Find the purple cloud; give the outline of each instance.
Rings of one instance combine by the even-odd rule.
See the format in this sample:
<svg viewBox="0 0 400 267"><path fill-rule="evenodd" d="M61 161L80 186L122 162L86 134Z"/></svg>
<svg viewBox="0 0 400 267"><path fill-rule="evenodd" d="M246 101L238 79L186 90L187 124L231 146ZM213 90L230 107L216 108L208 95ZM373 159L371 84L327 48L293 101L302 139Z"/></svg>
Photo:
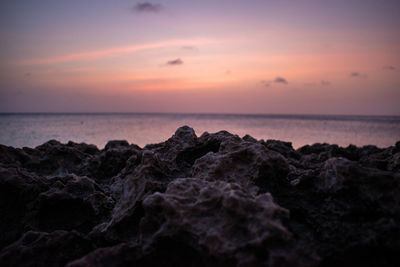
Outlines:
<svg viewBox="0 0 400 267"><path fill-rule="evenodd" d="M275 83L288 84L288 81L284 78L278 76L278 78L277 76L274 80L270 81L272 80L261 80L260 83L267 87L268 87L272 84L270 83Z"/></svg>
<svg viewBox="0 0 400 267"><path fill-rule="evenodd" d="M351 78L367 78L368 76L368 75L363 73L357 72L351 72L350 75Z"/></svg>
<svg viewBox="0 0 400 267"><path fill-rule="evenodd" d="M280 77L276 77L274 81L276 83L288 84L288 81L284 78Z"/></svg>
<svg viewBox="0 0 400 267"><path fill-rule="evenodd" d="M167 61L167 63L165 64L170 65L182 65L184 63L180 58L176 58L178 59Z"/></svg>
<svg viewBox="0 0 400 267"><path fill-rule="evenodd" d="M147 2L143 2L141 3L137 3L132 9L133 11L138 12L151 12L155 13L161 11L163 8L164 7L160 4L155 4Z"/></svg>

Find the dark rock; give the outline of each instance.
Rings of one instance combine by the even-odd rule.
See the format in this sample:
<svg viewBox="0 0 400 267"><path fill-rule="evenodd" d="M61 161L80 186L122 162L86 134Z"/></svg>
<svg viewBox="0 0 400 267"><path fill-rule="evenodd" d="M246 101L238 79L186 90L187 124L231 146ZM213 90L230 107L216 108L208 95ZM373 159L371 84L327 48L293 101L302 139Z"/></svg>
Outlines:
<svg viewBox="0 0 400 267"><path fill-rule="evenodd" d="M310 145L306 145L297 149L298 152L304 155L314 154L318 154L325 151L329 150L329 149L331 145L324 143L325 144L315 143L317 144Z"/></svg>
<svg viewBox="0 0 400 267"><path fill-rule="evenodd" d="M130 246L124 243L111 247L100 248L95 250L86 256L80 259L76 260L72 262L67 265L69 267L90 266L113 267L117 267L129 266L133 264L141 256L140 249L136 246ZM134 266L145 266L138 264ZM157 266L155 265L153 260L153 264L149 265ZM155 261L160 259L153 258Z"/></svg>
<svg viewBox="0 0 400 267"><path fill-rule="evenodd" d="M256 143L258 141L256 139L251 136L247 134L242 138L244 141Z"/></svg>
<svg viewBox="0 0 400 267"><path fill-rule="evenodd" d="M356 162L350 161L344 158L332 158L324 162L317 171L300 173L300 179L294 180L293 186L286 191L271 192L277 203L291 211L291 218L285 224L300 241L315 249L322 258L322 266L328 266L345 265L349 264L359 266L396 266L396 256L400 251L400 226L399 222L400 208L400 176L389 172L363 167Z"/></svg>
<svg viewBox="0 0 400 267"><path fill-rule="evenodd" d="M178 240L192 251L197 251L197 258L204 253L206 259L213 257L225 260L226 265L234 262L239 265L256 265L262 263L268 266L274 266L278 264L298 266L303 264L295 260L301 258L291 245L291 235L280 222L280 219L288 216L289 212L274 203L270 194L253 195L238 184L219 181L209 182L202 179L192 178L176 179L170 183L165 193L156 193L149 196L143 202L145 216L141 222L141 242L144 250L160 250L160 244L165 240Z"/></svg>
<svg viewBox="0 0 400 267"><path fill-rule="evenodd" d="M291 143L275 140L259 141L248 135L242 138L224 131L212 134L206 132L198 138L193 129L183 126L165 142L146 146L142 149L125 141L110 141L101 151L96 146L70 142L66 144L53 140L35 148L18 149L0 145L0 266L246 266L399 266L400 244L400 142L387 148L349 146L345 148L328 144L313 144L294 150Z"/></svg>
<svg viewBox="0 0 400 267"><path fill-rule="evenodd" d="M60 229L65 230L78 230L81 232L89 232L93 227L109 217L111 211L114 206L114 200L110 197L104 194L100 187L92 180L86 177L78 177L74 175L70 175L65 177L51 179L53 184L51 189L40 194L38 198L38 228L42 231L52 231Z"/></svg>
<svg viewBox="0 0 400 267"><path fill-rule="evenodd" d="M114 200L105 194L99 186L92 180L86 177L79 177L75 175L69 175L61 177L52 177L44 178L28 172L22 169L17 169L11 168L5 169L0 167L0 214L2 219L0 221L0 241L1 248L9 244L21 236L24 231L31 230L41 231L68 230L76 229L82 232L89 232L96 225L109 217L110 213L114 206Z"/></svg>
<svg viewBox="0 0 400 267"><path fill-rule="evenodd" d="M92 242L83 235L75 231L68 232L64 231L57 231L50 233L28 231L18 241L7 247L0 252L0 266L11 266L9 267L18 266L56 266L64 266L69 262L81 257L94 249Z"/></svg>
<svg viewBox="0 0 400 267"><path fill-rule="evenodd" d="M388 164L387 162L387 167L388 171L393 171L399 173L400 171L400 152L399 152L395 154L390 158Z"/></svg>
<svg viewBox="0 0 400 267"><path fill-rule="evenodd" d="M0 249L16 240L26 231L32 229L33 225L35 222L35 203L39 194L44 191L48 190L50 183L46 179L17 168L5 168L0 165L0 245Z"/></svg>
<svg viewBox="0 0 400 267"><path fill-rule="evenodd" d="M114 209L113 215L110 223L101 225L95 230L103 234L110 243L121 241L133 241L137 239L136 231L134 227L131 235L119 234L117 229L125 228L126 225L133 221L138 222L137 214L138 206L147 195L157 192L165 192L169 182L178 177L185 177L184 171L179 168L177 161L178 154L183 151L196 145L197 138L192 128L185 126L178 129L174 135L165 142L155 146L150 150L147 145L141 153L140 162L137 167L133 169L131 173L124 172L124 177L120 177L116 179L112 187L115 198L119 199Z"/></svg>
<svg viewBox="0 0 400 267"><path fill-rule="evenodd" d="M112 140L114 141L110 141L106 144L105 149L106 150L118 148L125 147L129 147L129 143L125 140Z"/></svg>
<svg viewBox="0 0 400 267"><path fill-rule="evenodd" d="M284 156L284 157L289 158L299 159L300 158L300 154L293 149L292 144L291 142L285 142L277 140L267 140L266 142L262 142L263 146L264 145L269 149L277 152Z"/></svg>
<svg viewBox="0 0 400 267"><path fill-rule="evenodd" d="M81 169L87 164L87 160L92 156L93 150L89 149L85 145L77 146L69 144L70 145L64 145L55 140L51 140L33 150L29 152L30 159L23 163L23 167L32 172L42 175L65 175L73 173L79 174ZM89 151L91 153L85 153ZM26 152L29 151L25 149Z"/></svg>
<svg viewBox="0 0 400 267"><path fill-rule="evenodd" d="M70 140L67 144L68 147L72 147L80 151L81 151L86 154L93 155L94 155L100 152L98 148L94 145L87 144L83 143L75 143L71 141Z"/></svg>
<svg viewBox="0 0 400 267"><path fill-rule="evenodd" d="M289 166L286 160L281 155L276 152L269 150L259 143L245 142L236 137L232 136L221 143L218 153L209 153L196 161L193 167L192 176L202 178L210 181L217 180L221 180L238 183L246 187L253 187L256 185L264 192L270 191L272 187L287 183L286 178L289 172Z"/></svg>
<svg viewBox="0 0 400 267"><path fill-rule="evenodd" d="M188 148L179 153L176 158L176 162L179 168L183 170L187 170L185 173L190 176L190 171L196 160L200 158L210 152L214 152L215 153L219 151L221 141L214 139L204 140L202 140L207 138L204 136L199 140L201 141L197 142L195 146L191 147Z"/></svg>
<svg viewBox="0 0 400 267"><path fill-rule="evenodd" d="M84 173L88 176L92 177L98 181L102 183L109 183L112 177L113 177L120 173L127 165L128 159L134 156L133 161L135 161L138 157L140 155L141 151L135 147L125 146L117 146L117 147L105 149L100 153L95 156L90 158L86 169Z"/></svg>
<svg viewBox="0 0 400 267"><path fill-rule="evenodd" d="M145 217L140 221L140 237L138 245L119 245L98 250L80 260L74 262L70 266L104 265L104 262L110 262L112 266L129 265L140 266L157 265L180 266L225 266L240 265L255 266L260 264L270 266L282 265L287 266L309 266L319 261L316 256L306 255L302 249L298 248L287 229L280 223L280 219L288 217L288 211L280 207L274 203L270 194L254 195L246 191L239 185L220 181L208 182L202 179L190 178L182 178L170 183L165 193L157 193L147 196L143 203Z"/></svg>
<svg viewBox="0 0 400 267"><path fill-rule="evenodd" d="M393 152L395 153L399 153L400 151L400 141L398 141L397 143L396 141L395 147Z"/></svg>

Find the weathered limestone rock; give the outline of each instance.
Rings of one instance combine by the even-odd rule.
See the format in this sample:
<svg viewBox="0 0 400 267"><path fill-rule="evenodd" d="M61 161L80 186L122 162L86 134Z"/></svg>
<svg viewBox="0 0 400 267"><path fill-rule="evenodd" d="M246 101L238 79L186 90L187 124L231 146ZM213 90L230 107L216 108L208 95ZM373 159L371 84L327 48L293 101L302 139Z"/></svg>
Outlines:
<svg viewBox="0 0 400 267"><path fill-rule="evenodd" d="M63 144L53 140L35 148L17 149L0 145L0 266L11 266L208 266L400 266L400 142L387 148L349 146L345 148L328 144L308 145L295 150L290 143L276 140L257 140L247 134L242 138L224 131L212 134L206 132L198 138L193 129L185 126L178 129L172 137L163 143L148 145L142 148L122 140L111 141L101 150L92 145L72 143Z"/></svg>

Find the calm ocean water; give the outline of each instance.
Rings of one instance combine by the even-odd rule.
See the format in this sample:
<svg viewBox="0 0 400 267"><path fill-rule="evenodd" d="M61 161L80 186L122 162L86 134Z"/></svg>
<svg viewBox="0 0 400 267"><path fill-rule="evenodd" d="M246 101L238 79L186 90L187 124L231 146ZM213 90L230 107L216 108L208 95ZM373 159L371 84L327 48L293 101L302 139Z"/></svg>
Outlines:
<svg viewBox="0 0 400 267"><path fill-rule="evenodd" d="M215 115L193 114L138 114L130 113L128 114L0 114L0 143L6 145L17 147L35 147L51 139L55 139L65 143L69 141L90 143L102 148L110 140L123 139L141 146L148 144L161 142L172 136L177 128L184 125L194 128L198 137L205 131L212 133L223 130L242 136L249 134L258 139L276 139L292 142L295 148L305 145L319 142L334 143L343 146L354 144L359 146L371 144L383 147L394 145L396 141L400 140L400 117L386 116L325 116L303 115Z"/></svg>

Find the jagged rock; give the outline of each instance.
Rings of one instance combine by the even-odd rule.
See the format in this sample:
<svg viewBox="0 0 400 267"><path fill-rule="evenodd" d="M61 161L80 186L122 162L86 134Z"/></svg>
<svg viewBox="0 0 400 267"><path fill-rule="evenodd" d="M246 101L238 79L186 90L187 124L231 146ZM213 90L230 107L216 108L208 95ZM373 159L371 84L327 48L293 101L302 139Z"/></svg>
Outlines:
<svg viewBox="0 0 400 267"><path fill-rule="evenodd" d="M105 194L99 186L92 180L86 177L79 177L75 175L69 175L61 177L50 177L46 178L38 176L21 169L10 168L6 169L0 167L0 210L2 219L0 221L0 244L2 248L19 238L23 232L30 230L42 231L65 230L78 230L82 232L88 232L96 225L109 217L110 213L114 206L114 200Z"/></svg>
<svg viewBox="0 0 400 267"><path fill-rule="evenodd" d="M327 144L314 144L294 150L291 143L275 140L259 141L248 135L242 138L224 131L212 134L206 132L198 138L193 129L186 126L178 129L172 137L163 143L148 145L142 148L122 140L111 141L101 150L92 145L72 143L63 144L53 140L35 148L18 149L0 145L0 266L7 266L166 266L396 266L400 264L400 142L389 148L371 146L357 147L353 145L346 147Z"/></svg>
<svg viewBox="0 0 400 267"><path fill-rule="evenodd" d="M124 228L132 222L138 223L137 213L141 214L141 202L145 196L157 192L161 192L165 191L169 182L178 177L185 177L184 173L179 167L176 161L177 156L179 152L195 145L197 138L193 129L186 126L179 128L173 136L165 142L160 144L145 147L141 153L139 165L135 168L122 179L117 179L113 186L114 195L120 195L119 200L115 207L111 221L107 224L100 225L93 234L96 236L103 235L108 242L127 241L131 241L137 239L137 231L134 226L128 230L130 234L121 234L119 229Z"/></svg>
<svg viewBox="0 0 400 267"><path fill-rule="evenodd" d="M33 153L31 159L24 164L24 168L41 175L65 175L73 173L77 174L83 166L87 165L87 159L90 158L95 151L89 148L76 146L71 143L64 145L57 141L51 140L44 144L37 147L35 153Z"/></svg>
<svg viewBox="0 0 400 267"><path fill-rule="evenodd" d="M229 262L235 262L239 265L255 265L259 262L272 267L278 262L288 265L296 265L294 259L299 257L292 257L294 253L290 249L291 235L280 222L281 218L288 216L288 211L275 204L269 193L256 196L238 184L219 181L209 182L202 179L187 178L185 179L177 179L170 183L165 193L155 193L144 199L143 204L145 215L141 222L141 242L143 242L143 250L157 250L159 240L178 240L190 247L200 255L204 253L217 258L225 259ZM288 250L282 255L282 250ZM303 265L298 261L297 266Z"/></svg>
<svg viewBox="0 0 400 267"><path fill-rule="evenodd" d="M356 162L343 158L331 158L324 162L317 171L304 172L300 174L291 187L284 191L270 192L280 205L290 210L292 216L286 225L298 239L315 249L323 259L322 266L352 265L363 266L396 266L396 256L400 251L400 226L399 222L400 206L400 176L389 172L364 167Z"/></svg>
<svg viewBox="0 0 400 267"><path fill-rule="evenodd" d="M114 140L110 141L106 144L105 149L106 150L118 148L125 147L129 147L129 143L125 140Z"/></svg>
<svg viewBox="0 0 400 267"><path fill-rule="evenodd" d="M56 231L49 233L28 231L18 241L7 247L0 252L0 266L6 267L21 266L56 266L64 266L69 262L82 256L95 249L90 240L83 235L75 231L65 232L67 231Z"/></svg>
<svg viewBox="0 0 400 267"><path fill-rule="evenodd" d="M289 167L288 163L281 155L276 152L269 150L259 143L247 142L242 140L236 136L232 136L221 142L218 153L210 152L196 161L192 169L192 176L202 178L210 181L217 180L223 180L229 182L234 182L239 183L243 186L248 187L258 186L263 192L270 191L272 187L287 183L286 178L289 171Z"/></svg>
<svg viewBox="0 0 400 267"><path fill-rule="evenodd" d="M395 154L390 158L388 164L387 162L387 167L388 171L393 171L399 173L400 171L400 152Z"/></svg>
<svg viewBox="0 0 400 267"><path fill-rule="evenodd" d="M130 246L123 243L118 245L111 247L100 248L95 250L89 254L82 258L69 263L66 267L92 266L111 267L115 267L130 266L134 262L136 262L135 266L146 266L143 264L139 264L139 259L141 255L140 250L137 246ZM160 259L154 258L150 265L156 266L153 261L160 261ZM160 265L163 265L167 262L163 261ZM178 264L173 266L179 266Z"/></svg>
<svg viewBox="0 0 400 267"><path fill-rule="evenodd" d="M301 157L300 154L293 149L292 144L291 142L285 142L277 140L267 140L266 142L262 142L263 146L264 145L269 149L275 151L279 153L283 156L289 159L291 158L299 160L298 159Z"/></svg>
<svg viewBox="0 0 400 267"><path fill-rule="evenodd" d="M18 239L24 232L32 229L35 222L35 210L34 206L38 196L42 192L48 190L50 182L43 178L18 168L5 168L0 165L0 249Z"/></svg>
<svg viewBox="0 0 400 267"><path fill-rule="evenodd" d="M106 149L89 160L88 165L84 173L88 176L92 177L98 181L102 183L109 183L112 178L117 175L126 167L128 161L132 156L135 160L141 152L139 147L131 146L120 146L106 144L109 146Z"/></svg>
<svg viewBox="0 0 400 267"><path fill-rule="evenodd" d="M78 230L81 232L89 232L93 227L106 219L109 215L114 206L114 200L103 192L99 186L92 180L86 177L80 177L73 175L51 178L52 186L49 190L40 194L38 198L38 228L42 231L52 231L60 229L65 230Z"/></svg>
<svg viewBox="0 0 400 267"><path fill-rule="evenodd" d="M30 157L28 156L24 150L20 149L13 149L15 148L5 146L0 144L0 161L3 166L8 167L20 167L24 162L28 161ZM32 149L31 149L29 150L36 151Z"/></svg>
<svg viewBox="0 0 400 267"><path fill-rule="evenodd" d="M154 265L183 266L187 264L191 266L254 266L258 265L273 266L279 265L290 266L310 266L318 262L318 258L314 256L305 254L301 248L296 247L289 231L281 224L280 219L289 217L288 211L275 204L270 194L253 195L238 184L219 181L209 182L202 179L192 178L180 178L170 183L165 193L155 193L146 197L143 202L144 216L140 223L140 237L139 244L135 246L122 245L98 250L86 257L73 263L69 266L86 266L92 264L103 266L102 261L122 263L126 265L146 266L145 262ZM98 257L103 258L99 262Z"/></svg>

